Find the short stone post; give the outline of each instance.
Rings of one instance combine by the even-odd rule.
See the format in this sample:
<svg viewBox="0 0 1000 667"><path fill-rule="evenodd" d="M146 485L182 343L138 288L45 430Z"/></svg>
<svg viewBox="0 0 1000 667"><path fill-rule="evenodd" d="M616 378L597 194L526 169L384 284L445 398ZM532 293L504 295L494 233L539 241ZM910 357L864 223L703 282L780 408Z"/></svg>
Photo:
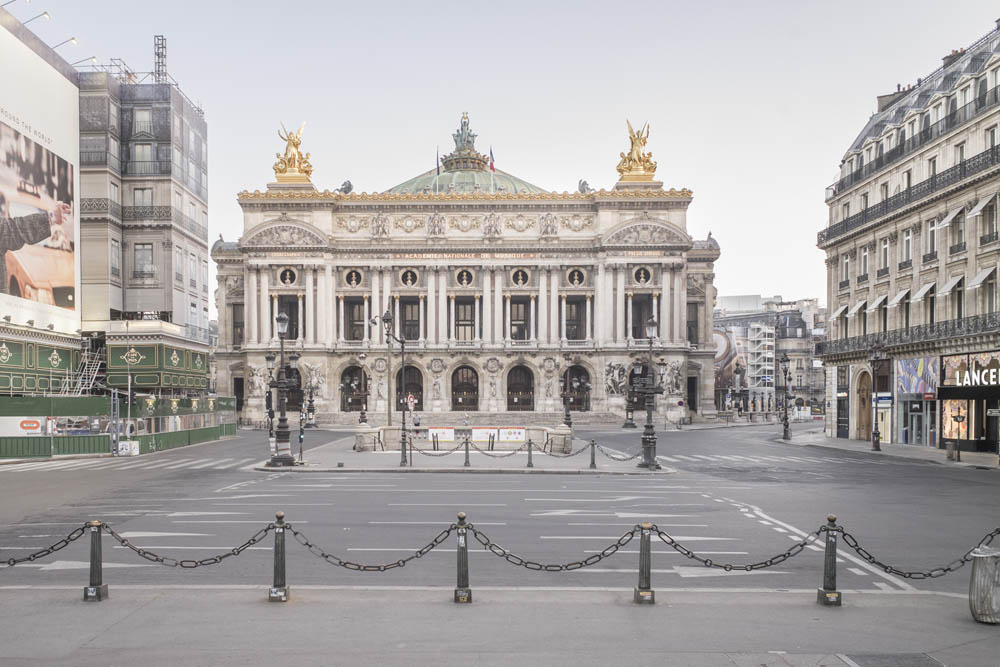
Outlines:
<svg viewBox="0 0 1000 667"><path fill-rule="evenodd" d="M826 536L825 543L824 574L823 587L817 591L817 603L825 606L842 606L842 595L836 588L837 533L841 530L836 526L837 516L830 514L824 531Z"/></svg>
<svg viewBox="0 0 1000 667"><path fill-rule="evenodd" d="M272 602L287 602L289 594L289 590L286 581L285 558L285 528L284 515L283 511L277 511L274 531L275 535L274 548L274 567L273 586L269 589L268 600Z"/></svg>
<svg viewBox="0 0 1000 667"><path fill-rule="evenodd" d="M527 445L528 458L527 459L527 468L533 468L532 449L533 451L533 441L529 438Z"/></svg>
<svg viewBox="0 0 1000 667"><path fill-rule="evenodd" d="M596 440L592 439L590 442L590 462L589 469L596 469Z"/></svg>
<svg viewBox="0 0 1000 667"><path fill-rule="evenodd" d="M640 531L640 544L638 585L634 590L634 602L638 604L655 604L655 593L651 587L651 553L650 536L652 525L648 522L644 522L639 525Z"/></svg>
<svg viewBox="0 0 1000 667"><path fill-rule="evenodd" d="M84 601L101 601L109 597L108 585L103 583L102 562L102 523L96 519L88 523L91 535L90 564L89 586L84 587Z"/></svg>
<svg viewBox="0 0 1000 667"><path fill-rule="evenodd" d="M454 603L472 603L472 597L469 579L467 531L466 514L460 511L457 516L457 582L454 594Z"/></svg>
<svg viewBox="0 0 1000 667"><path fill-rule="evenodd" d="M970 555L972 560L970 580L969 599L970 610L974 619L978 622L992 624L1000 624L1000 561L1000 550L982 546L972 551Z"/></svg>
<svg viewBox="0 0 1000 667"><path fill-rule="evenodd" d="M470 443L469 436L465 436L464 447L465 454L464 467L470 467L471 463L470 462L470 453L469 449Z"/></svg>

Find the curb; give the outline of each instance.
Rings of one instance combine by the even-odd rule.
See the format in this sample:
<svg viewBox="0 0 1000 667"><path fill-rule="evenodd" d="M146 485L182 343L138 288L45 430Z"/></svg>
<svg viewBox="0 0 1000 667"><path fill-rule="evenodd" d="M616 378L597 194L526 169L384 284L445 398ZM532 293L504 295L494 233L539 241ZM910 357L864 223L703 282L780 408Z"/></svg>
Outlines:
<svg viewBox="0 0 1000 667"><path fill-rule="evenodd" d="M301 466L283 467L268 467L264 465L257 465L251 469L260 472L330 473L437 473L460 474L466 473L479 474L539 474L562 475L606 475L629 476L645 476L671 474L677 473L676 469L664 467L659 471L651 473L647 472L618 471L582 469L568 469L506 468L493 469L483 468L415 468L405 467L387 468L305 467Z"/></svg>
<svg viewBox="0 0 1000 667"><path fill-rule="evenodd" d="M771 442L783 444L793 444L800 447L806 447L810 446L833 450L881 457L885 459L924 463L935 465L943 465L984 470L1000 470L1000 466L987 466L977 463L942 460L911 456L906 456L885 451L875 452L868 450L859 450L840 447L822 442L795 442L794 438L788 442L779 437Z"/></svg>

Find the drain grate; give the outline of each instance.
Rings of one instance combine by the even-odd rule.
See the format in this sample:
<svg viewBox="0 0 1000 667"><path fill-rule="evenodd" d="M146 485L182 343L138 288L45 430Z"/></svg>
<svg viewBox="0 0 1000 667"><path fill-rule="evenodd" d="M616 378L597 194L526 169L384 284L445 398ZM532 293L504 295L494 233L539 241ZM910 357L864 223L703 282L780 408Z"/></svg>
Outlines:
<svg viewBox="0 0 1000 667"><path fill-rule="evenodd" d="M843 659L852 667L944 667L941 662L925 654L855 654L837 656Z"/></svg>

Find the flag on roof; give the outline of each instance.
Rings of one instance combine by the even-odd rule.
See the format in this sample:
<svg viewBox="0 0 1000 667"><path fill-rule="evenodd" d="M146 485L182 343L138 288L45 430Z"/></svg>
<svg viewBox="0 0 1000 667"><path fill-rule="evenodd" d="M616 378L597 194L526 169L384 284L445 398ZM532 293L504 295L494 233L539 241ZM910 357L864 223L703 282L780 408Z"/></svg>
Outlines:
<svg viewBox="0 0 1000 667"><path fill-rule="evenodd" d="M440 177L440 163L439 148L438 146L436 153L436 168L437 172L436 175Z"/></svg>
<svg viewBox="0 0 1000 667"><path fill-rule="evenodd" d="M490 147L490 156L489 165L491 172L496 172L495 167L494 158L493 154L492 147Z"/></svg>

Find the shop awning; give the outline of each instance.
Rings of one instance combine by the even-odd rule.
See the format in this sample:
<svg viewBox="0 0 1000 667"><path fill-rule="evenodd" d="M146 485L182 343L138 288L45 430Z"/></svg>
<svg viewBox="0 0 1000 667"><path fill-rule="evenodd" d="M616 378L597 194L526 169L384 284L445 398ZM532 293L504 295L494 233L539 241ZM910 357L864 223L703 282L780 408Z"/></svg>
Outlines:
<svg viewBox="0 0 1000 667"><path fill-rule="evenodd" d="M930 282L922 286L913 297L911 301L915 303L921 301L930 291L934 289L936 282Z"/></svg>
<svg viewBox="0 0 1000 667"><path fill-rule="evenodd" d="M867 301L863 300L855 304L847 314L847 317L850 318L854 316L865 306L866 302Z"/></svg>
<svg viewBox="0 0 1000 667"><path fill-rule="evenodd" d="M946 296L964 279L964 275L960 275L950 278L945 284L938 294L940 296Z"/></svg>
<svg viewBox="0 0 1000 667"><path fill-rule="evenodd" d="M951 210L939 223L935 225L935 229L941 229L948 226L957 215L962 211L963 207L960 206Z"/></svg>
<svg viewBox="0 0 1000 667"><path fill-rule="evenodd" d="M887 295L884 294L877 297L867 308L867 312L873 312L877 310L887 299Z"/></svg>
<svg viewBox="0 0 1000 667"><path fill-rule="evenodd" d="M905 288L895 295L889 303L889 307L894 307L898 306L910 291L910 288Z"/></svg>
<svg viewBox="0 0 1000 667"><path fill-rule="evenodd" d="M848 308L848 304L844 304L837 309L830 317L831 320L836 320L846 312Z"/></svg>
<svg viewBox="0 0 1000 667"><path fill-rule="evenodd" d="M990 267L979 272L968 285L966 289L973 289L977 288L990 277L990 275L994 273L995 267Z"/></svg>
<svg viewBox="0 0 1000 667"><path fill-rule="evenodd" d="M998 193L994 192L986 196L982 197L968 215L969 218L980 215L985 207L995 198Z"/></svg>

